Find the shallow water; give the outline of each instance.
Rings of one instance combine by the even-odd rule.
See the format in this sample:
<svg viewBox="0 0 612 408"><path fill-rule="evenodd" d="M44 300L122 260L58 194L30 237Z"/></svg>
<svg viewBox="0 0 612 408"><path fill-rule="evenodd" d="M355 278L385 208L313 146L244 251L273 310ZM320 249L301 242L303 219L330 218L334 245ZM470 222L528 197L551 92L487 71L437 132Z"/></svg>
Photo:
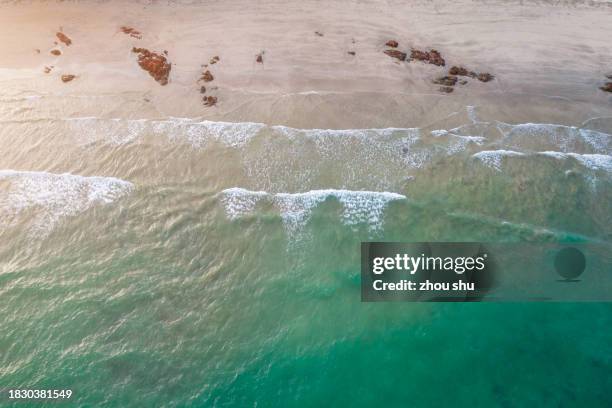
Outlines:
<svg viewBox="0 0 612 408"><path fill-rule="evenodd" d="M174 118L136 119L81 117L32 120L4 116L0 132L3 170L0 174L1 278L2 383L6 386L72 388L78 404L243 406L368 405L383 401L393 406L409 400L416 406L447 403L449 397L439 391L453 385L454 400L475 406L514 405L520 400L546 405L579 401L596 407L609 404L610 343L610 307L606 304L570 305L478 305L364 304L360 303L359 244L364 240L587 241L610 241L612 120L596 119L574 127L551 124L503 123L480 115L478 106L466 106L450 126L329 130Z"/></svg>

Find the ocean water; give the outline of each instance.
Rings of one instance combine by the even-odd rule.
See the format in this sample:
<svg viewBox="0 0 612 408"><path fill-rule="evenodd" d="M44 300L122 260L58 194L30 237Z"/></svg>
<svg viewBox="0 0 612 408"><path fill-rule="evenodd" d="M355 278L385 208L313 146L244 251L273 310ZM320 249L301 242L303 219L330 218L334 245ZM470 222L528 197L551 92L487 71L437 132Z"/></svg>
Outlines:
<svg viewBox="0 0 612 408"><path fill-rule="evenodd" d="M194 118L140 118L69 116L36 117L24 113L34 99L4 100L0 134L0 388L39 388L72 389L74 406L254 406L261 407L324 406L582 406L603 407L612 405L612 306L608 304L368 304L360 302L360 241L610 242L612 238L612 118L595 118L572 126L550 123L507 123L480 114L479 106L465 106L455 114L452 125L437 124L406 128L306 129L252 122L218 122Z"/></svg>

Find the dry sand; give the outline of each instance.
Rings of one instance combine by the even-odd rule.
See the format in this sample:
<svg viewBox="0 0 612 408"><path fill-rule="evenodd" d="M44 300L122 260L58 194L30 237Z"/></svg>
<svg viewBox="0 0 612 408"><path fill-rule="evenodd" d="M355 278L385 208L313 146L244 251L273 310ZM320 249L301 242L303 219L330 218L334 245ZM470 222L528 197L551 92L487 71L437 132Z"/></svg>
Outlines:
<svg viewBox="0 0 612 408"><path fill-rule="evenodd" d="M23 118L83 116L131 117L138 118L178 116L230 121L254 121L302 127L344 128L403 126L422 126L444 118L468 105L477 105L497 119L512 122L545 122L576 124L591 117L612 115L612 95L598 89L612 69L612 7L609 3L571 4L453 1L400 2L388 1L262 1L227 0L181 4L164 2L149 4L124 1L96 2L13 2L0 5L0 80L3 97L48 96L34 109L22 113ZM140 68L131 47L141 47L160 53L166 50L172 66L168 85L162 86ZM468 85L457 85L453 93L444 95L431 80L446 74L451 65L462 65L479 72L485 71L496 75L494 80L486 84L470 78ZM399 42L398 50L410 53L410 48L438 49L446 60L446 68L417 62L399 62L383 53L390 38ZM218 97L219 103L213 107L203 106L198 79L206 68L214 75L214 81L206 84L208 94ZM57 42L56 32L60 29L73 40L69 47ZM121 32L124 25L141 32L141 40ZM76 97L74 103L52 103L56 95ZM64 84L59 78L65 74L77 75L75 80ZM203 69L213 56L220 56L220 61ZM256 63L256 55L263 51L264 64ZM61 56L50 55L50 49L61 49ZM53 66L51 73L44 73L45 66Z"/></svg>

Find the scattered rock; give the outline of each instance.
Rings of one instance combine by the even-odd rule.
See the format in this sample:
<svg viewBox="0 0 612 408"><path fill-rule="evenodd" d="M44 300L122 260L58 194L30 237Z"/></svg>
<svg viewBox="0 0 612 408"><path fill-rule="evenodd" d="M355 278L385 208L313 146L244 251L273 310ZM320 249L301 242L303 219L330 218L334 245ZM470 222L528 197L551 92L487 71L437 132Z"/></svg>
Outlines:
<svg viewBox="0 0 612 408"><path fill-rule="evenodd" d="M171 64L165 56L152 52L144 48L139 48L133 47L132 52L138 54L138 63L141 68L149 73L156 81L162 85L166 85L168 83L168 79L171 68Z"/></svg>
<svg viewBox="0 0 612 408"><path fill-rule="evenodd" d="M206 106L211 107L217 104L217 97L213 96L206 96L203 98L204 106Z"/></svg>
<svg viewBox="0 0 612 408"><path fill-rule="evenodd" d="M612 82L607 82L604 86L600 87L601 90L607 92L612 92Z"/></svg>
<svg viewBox="0 0 612 408"><path fill-rule="evenodd" d="M385 45L392 48L397 48L399 44L397 41L393 40L388 40Z"/></svg>
<svg viewBox="0 0 612 408"><path fill-rule="evenodd" d="M263 64L263 52L261 53L256 55L256 62L259 63Z"/></svg>
<svg viewBox="0 0 612 408"><path fill-rule="evenodd" d="M438 66L445 66L445 60L437 50L431 49L429 52L425 51L421 51L416 49L412 49L410 59L415 60L421 61Z"/></svg>
<svg viewBox="0 0 612 408"><path fill-rule="evenodd" d="M206 88L205 86L201 86L200 91L201 94L205 94L206 92Z"/></svg>
<svg viewBox="0 0 612 408"><path fill-rule="evenodd" d="M389 56L393 58L395 58L401 61L405 61L406 60L407 54L403 52L396 50L385 50L384 53Z"/></svg>
<svg viewBox="0 0 612 408"><path fill-rule="evenodd" d="M50 73L53 68L53 66L45 66L43 72L46 74Z"/></svg>
<svg viewBox="0 0 612 408"><path fill-rule="evenodd" d="M458 66L452 66L449 71L449 75L466 76L475 77L476 73L467 70L466 68Z"/></svg>
<svg viewBox="0 0 612 408"><path fill-rule="evenodd" d="M475 78L482 82L488 82L494 79L494 75L487 73L477 73L473 71L470 71L464 67L458 66L454 66L450 68L449 73L451 75L464 76L468 76L472 78Z"/></svg>
<svg viewBox="0 0 612 408"><path fill-rule="evenodd" d="M60 31L59 30L56 34L57 38L63 43L67 46L70 46L72 42L70 38L62 32Z"/></svg>
<svg viewBox="0 0 612 408"><path fill-rule="evenodd" d="M354 51L348 51L347 53L350 55L355 56L356 54L356 52Z"/></svg>
<svg viewBox="0 0 612 408"><path fill-rule="evenodd" d="M142 33L137 30L131 27L125 26L120 27L120 29L123 33L124 33L131 36L132 37L138 39L142 39Z"/></svg>
<svg viewBox="0 0 612 408"><path fill-rule="evenodd" d="M54 49L49 52L52 54L52 55L57 56L61 55L61 51L57 49Z"/></svg>
<svg viewBox="0 0 612 408"><path fill-rule="evenodd" d="M446 93L452 93L454 90L454 88L449 86L443 86L439 88L439 91Z"/></svg>
<svg viewBox="0 0 612 408"><path fill-rule="evenodd" d="M320 36L318 37L323 37L324 35L324 34L318 31L315 31L315 35Z"/></svg>
<svg viewBox="0 0 612 408"><path fill-rule="evenodd" d="M76 75L68 74L64 74L66 75L62 75L61 78L62 82L66 83L71 81L76 78Z"/></svg>
<svg viewBox="0 0 612 408"><path fill-rule="evenodd" d="M477 75L477 79L482 82L488 82L494 79L494 77L492 74L488 73L480 73Z"/></svg>
<svg viewBox="0 0 612 408"><path fill-rule="evenodd" d="M214 78L210 71L208 70L206 70L202 75L199 80L199 81L210 82L214 80Z"/></svg>
<svg viewBox="0 0 612 408"><path fill-rule="evenodd" d="M459 79L455 76L444 76L433 80L433 84L443 85L447 87L455 86L458 80Z"/></svg>
<svg viewBox="0 0 612 408"><path fill-rule="evenodd" d="M212 66L212 64L216 64L219 60L220 62L220 57L218 56L214 56L209 62Z"/></svg>

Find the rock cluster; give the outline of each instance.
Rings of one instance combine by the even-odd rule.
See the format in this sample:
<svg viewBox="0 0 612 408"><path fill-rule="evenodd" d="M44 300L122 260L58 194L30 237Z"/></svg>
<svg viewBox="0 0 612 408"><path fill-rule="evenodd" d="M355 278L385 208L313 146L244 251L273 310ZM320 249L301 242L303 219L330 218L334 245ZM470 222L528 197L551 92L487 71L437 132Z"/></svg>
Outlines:
<svg viewBox="0 0 612 408"><path fill-rule="evenodd" d="M144 48L138 48L134 47L131 52L138 54L138 63L141 68L149 73L156 81L162 85L167 85L171 68L171 64L165 56L148 50Z"/></svg>
<svg viewBox="0 0 612 408"><path fill-rule="evenodd" d="M218 100L217 96L209 95L205 94L210 90L216 90L218 87L209 87L208 90L206 86L202 85L200 87L200 94L203 94L202 101L204 106L209 107L215 106L217 104ZM208 83L214 81L214 77L210 70L206 69L201 75L197 82L199 83L201 82ZM213 65L220 61L220 56L214 56L209 60L209 64L201 65L205 69L210 64Z"/></svg>
<svg viewBox="0 0 612 408"><path fill-rule="evenodd" d="M424 62L438 66L445 66L445 60L437 50L433 49L429 51L423 51L415 49L411 50L410 60L413 61L415 60Z"/></svg>
<svg viewBox="0 0 612 408"><path fill-rule="evenodd" d="M493 75L489 73L477 73L473 71L470 71L463 67L454 66L449 69L449 75L466 76L477 79L482 82L488 82L494 79Z"/></svg>
<svg viewBox="0 0 612 408"><path fill-rule="evenodd" d="M434 84L443 85L439 88L440 92L449 93L453 92L454 88L453 88L458 82L461 86L467 84L467 80L459 80L458 76L465 76L477 79L482 82L488 82L494 79L493 75L489 73L478 73L469 70L464 67L460 66L452 66L449 70L447 76L437 78L432 81Z"/></svg>

